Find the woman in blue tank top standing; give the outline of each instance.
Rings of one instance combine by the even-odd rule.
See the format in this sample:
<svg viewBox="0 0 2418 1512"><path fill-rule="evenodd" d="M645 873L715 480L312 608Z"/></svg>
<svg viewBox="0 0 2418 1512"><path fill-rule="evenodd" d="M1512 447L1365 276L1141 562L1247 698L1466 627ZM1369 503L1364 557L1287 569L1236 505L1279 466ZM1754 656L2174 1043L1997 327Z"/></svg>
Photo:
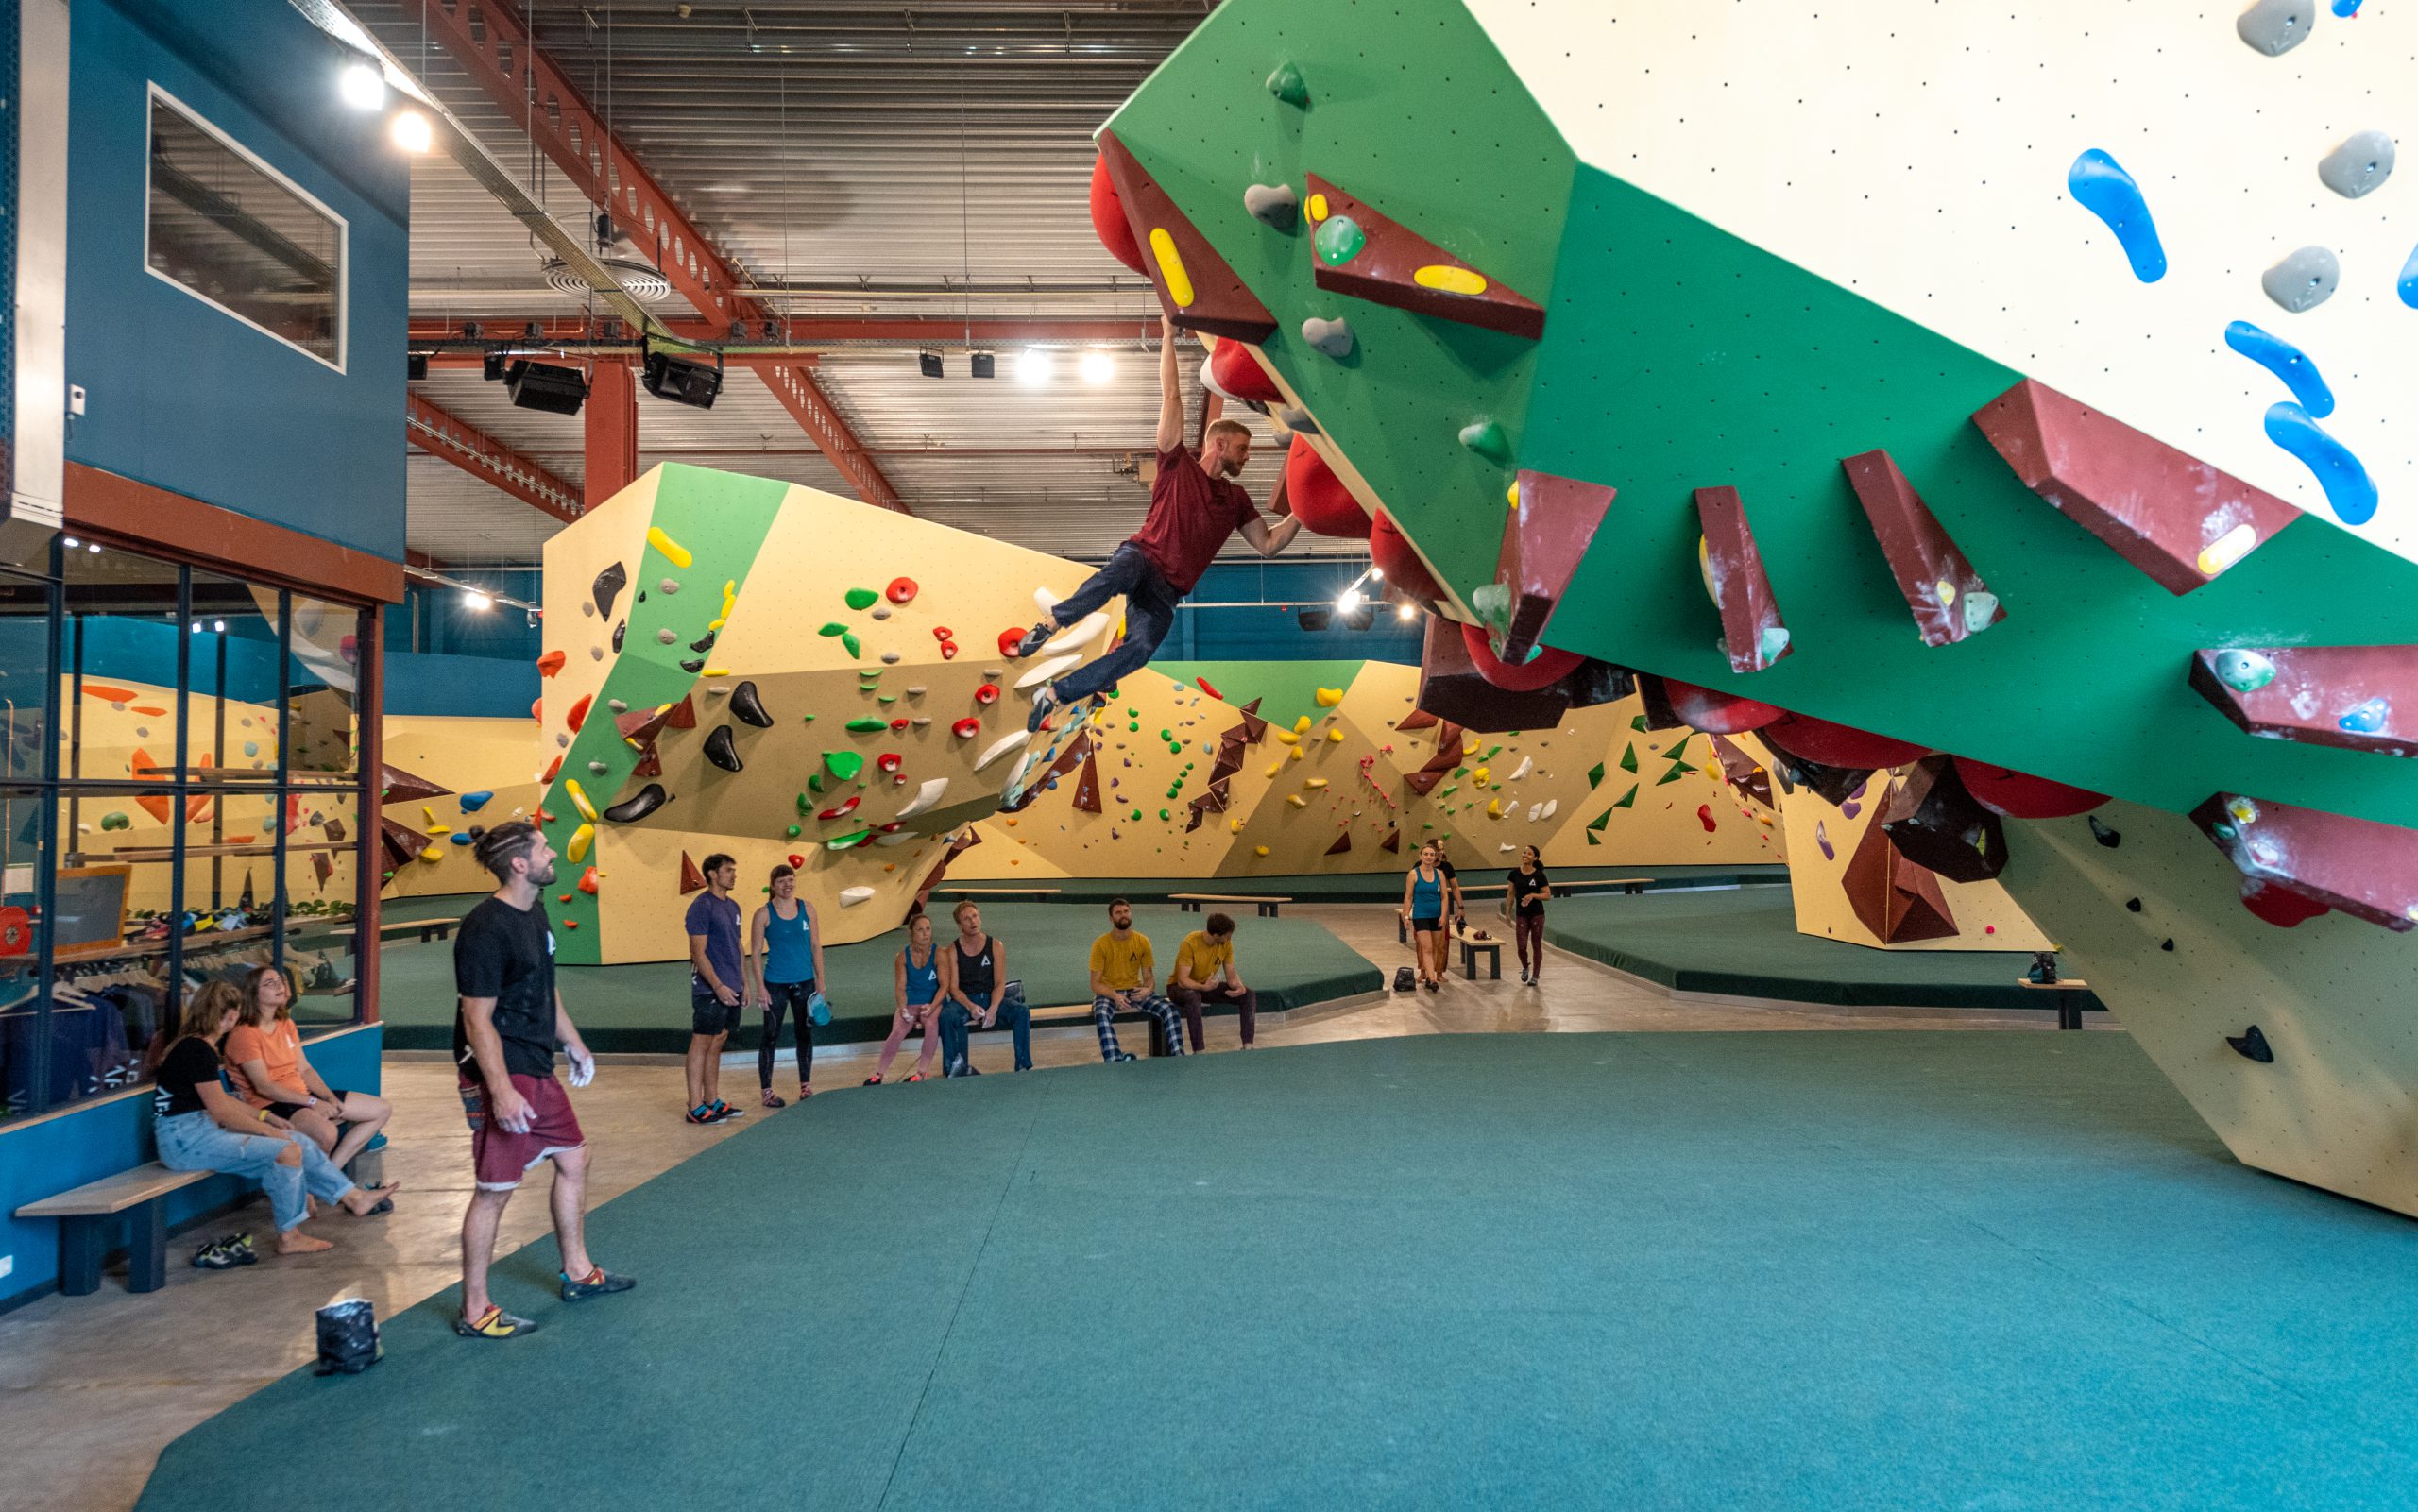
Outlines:
<svg viewBox="0 0 2418 1512"><path fill-rule="evenodd" d="M796 1061L800 1098L811 1096L812 1021L809 1006L824 977L822 943L817 917L811 904L796 896L794 869L780 863L770 872L770 901L755 912L745 966L756 1001L763 1007L764 1022L758 1053L762 1106L778 1109L786 1103L772 1088L778 1042L785 1019L794 1011Z"/></svg>
<svg viewBox="0 0 2418 1512"><path fill-rule="evenodd" d="M1444 942L1443 924L1448 890L1446 876L1439 868L1439 849L1432 841L1422 845L1417 865L1407 875L1401 912L1410 926L1418 966L1419 983L1430 991L1439 991L1448 957Z"/></svg>
<svg viewBox="0 0 2418 1512"><path fill-rule="evenodd" d="M920 1027L924 1035L915 1069L905 1080L921 1081L932 1071L939 1042L939 1012L943 994L939 956L930 917L919 911L909 920L909 943L894 960L895 1012L893 1027L880 1053L876 1072L864 1081L866 1085L882 1084L908 1033Z"/></svg>

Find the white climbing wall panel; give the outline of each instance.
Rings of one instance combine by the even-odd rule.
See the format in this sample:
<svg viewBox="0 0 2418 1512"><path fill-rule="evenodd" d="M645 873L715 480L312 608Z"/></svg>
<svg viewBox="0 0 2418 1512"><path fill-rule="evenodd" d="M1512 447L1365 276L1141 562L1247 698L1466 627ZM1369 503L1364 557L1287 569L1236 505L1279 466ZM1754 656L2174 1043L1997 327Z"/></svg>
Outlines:
<svg viewBox="0 0 2418 1512"><path fill-rule="evenodd" d="M2019 6L1908 0L1465 1L1582 161L2297 504L2316 518L2341 524L2308 468L2268 439L2261 423L2270 404L2292 397L2277 378L2224 345L2227 324L2245 319L2296 345L2317 365L2340 402L2322 426L2358 455L2378 490L2379 508L2357 532L2408 557L2418 552L2418 314L2395 291L2418 237L2418 3L2371 0L2351 18L2335 17L2327 0L2300 0L2308 39L2278 57L2256 52L2236 34L2236 5L2166 0L2031 0ZM2106 150L2138 181L2170 263L2158 282L2138 281L2110 229L2068 195L2067 170L2086 148ZM2351 200L2320 182L2320 160L2359 130L2387 132L2406 160L2383 186ZM2341 263L2340 290L2316 309L2288 314L2261 291L2263 271L2309 244L2331 248Z"/></svg>

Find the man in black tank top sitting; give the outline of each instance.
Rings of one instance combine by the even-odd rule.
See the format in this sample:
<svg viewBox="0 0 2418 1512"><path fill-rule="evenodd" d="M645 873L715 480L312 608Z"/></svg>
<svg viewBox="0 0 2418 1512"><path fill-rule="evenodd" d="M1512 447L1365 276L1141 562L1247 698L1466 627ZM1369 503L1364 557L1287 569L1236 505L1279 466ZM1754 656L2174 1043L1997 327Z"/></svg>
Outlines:
<svg viewBox="0 0 2418 1512"><path fill-rule="evenodd" d="M971 899L959 902L953 915L960 933L940 954L944 1005L939 1018L945 1077L979 1075L970 1059L970 1028L991 1029L1003 1019L1013 1031L1015 1071L1031 1070L1030 1040L1030 1016L1019 981L1005 978L1005 946L983 931L979 907Z"/></svg>

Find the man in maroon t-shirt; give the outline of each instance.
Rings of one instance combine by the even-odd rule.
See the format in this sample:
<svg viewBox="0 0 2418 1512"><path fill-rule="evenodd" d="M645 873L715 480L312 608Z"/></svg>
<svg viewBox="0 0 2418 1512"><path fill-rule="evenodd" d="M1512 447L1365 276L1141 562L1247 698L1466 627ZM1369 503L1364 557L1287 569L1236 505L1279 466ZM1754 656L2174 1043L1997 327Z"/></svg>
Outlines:
<svg viewBox="0 0 2418 1512"><path fill-rule="evenodd" d="M1248 493L1233 481L1248 461L1252 439L1248 427L1229 418L1210 423L1198 458L1183 445L1183 419L1174 326L1163 317L1160 371L1162 404L1156 431L1157 463L1149 513L1140 530L1118 547L1102 568L1025 635L1016 654L1030 655L1052 636L1121 594L1126 598L1125 638L1114 651L1040 690L1028 716L1028 729L1037 730L1050 710L1100 693L1150 659L1173 626L1176 608L1229 537L1236 529L1264 557L1280 552L1295 537L1301 523L1288 516L1271 525L1262 519Z"/></svg>

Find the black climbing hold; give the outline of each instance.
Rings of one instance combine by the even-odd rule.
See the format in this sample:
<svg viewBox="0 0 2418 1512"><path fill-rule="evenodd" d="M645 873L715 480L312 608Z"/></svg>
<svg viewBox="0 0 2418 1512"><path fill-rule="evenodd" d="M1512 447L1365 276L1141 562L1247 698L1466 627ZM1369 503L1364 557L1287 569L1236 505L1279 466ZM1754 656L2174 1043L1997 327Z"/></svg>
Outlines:
<svg viewBox="0 0 2418 1512"><path fill-rule="evenodd" d="M635 602L641 604L647 602L647 595L646 591L642 589L637 594Z"/></svg>
<svg viewBox="0 0 2418 1512"><path fill-rule="evenodd" d="M597 575L592 584L592 593L599 617L609 618L620 593L627 585L627 574L622 565L617 562Z"/></svg>
<svg viewBox="0 0 2418 1512"><path fill-rule="evenodd" d="M2261 1063L2272 1063L2274 1058L2273 1053L2258 1026L2254 1024L2247 1027L2241 1036L2225 1036L2225 1042L2235 1052L2251 1061Z"/></svg>
<svg viewBox="0 0 2418 1512"><path fill-rule="evenodd" d="M705 665L705 659L701 658L684 659L679 664L681 670L691 674L700 672Z"/></svg>
<svg viewBox="0 0 2418 1512"><path fill-rule="evenodd" d="M2143 904L2141 898L2135 897L2127 900L2126 907L2128 910L2137 913L2143 911Z"/></svg>
<svg viewBox="0 0 2418 1512"><path fill-rule="evenodd" d="M634 796L604 809L604 817L616 823L631 823L644 818L662 807L670 798L661 784L649 782ZM738 770L735 752L731 754L730 770ZM712 756L713 746L709 738L707 755ZM716 732L726 736L727 730ZM717 764L724 764L717 758Z"/></svg>
<svg viewBox="0 0 2418 1512"><path fill-rule="evenodd" d="M2088 824L2095 840L2102 845L2113 849L2121 844L2121 834L2101 822L2096 816L2088 816Z"/></svg>
<svg viewBox="0 0 2418 1512"><path fill-rule="evenodd" d="M624 637L627 626L626 620L616 623L611 638L612 649L618 654L622 650Z"/></svg>
<svg viewBox="0 0 2418 1512"><path fill-rule="evenodd" d="M2175 943L2171 937L2162 942L2160 948L2165 952L2171 953L2175 951Z"/></svg>
<svg viewBox="0 0 2418 1512"><path fill-rule="evenodd" d="M775 721L763 705L757 687L750 679L740 683L733 688L729 697L729 706L734 716L746 724L759 728L770 728Z"/></svg>
<svg viewBox="0 0 2418 1512"><path fill-rule="evenodd" d="M725 771L737 773L743 769L743 763L736 751L732 729L727 725L718 725L704 741L704 754L710 762Z"/></svg>
<svg viewBox="0 0 2418 1512"><path fill-rule="evenodd" d="M710 650L716 641L716 632L708 631L703 637L690 643L690 649L701 653Z"/></svg>

